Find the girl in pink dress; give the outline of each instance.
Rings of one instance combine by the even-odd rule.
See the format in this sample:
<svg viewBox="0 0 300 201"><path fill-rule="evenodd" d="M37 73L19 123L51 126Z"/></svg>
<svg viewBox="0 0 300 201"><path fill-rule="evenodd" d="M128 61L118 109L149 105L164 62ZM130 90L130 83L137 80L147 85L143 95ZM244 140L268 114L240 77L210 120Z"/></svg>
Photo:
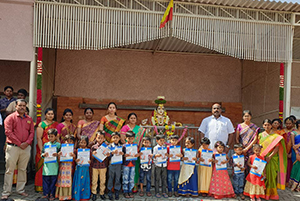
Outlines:
<svg viewBox="0 0 300 201"><path fill-rule="evenodd" d="M214 153L214 164L211 182L209 191L209 195L215 198L216 199L230 198L235 197L235 195L231 181L228 174L227 167L223 168L220 167L220 170L217 170L217 166L223 165L229 162L228 156L225 154L226 155L226 159L222 161L218 161L217 159L218 155L223 154L225 147L224 143L222 141L216 141L215 145L216 150L218 151Z"/></svg>

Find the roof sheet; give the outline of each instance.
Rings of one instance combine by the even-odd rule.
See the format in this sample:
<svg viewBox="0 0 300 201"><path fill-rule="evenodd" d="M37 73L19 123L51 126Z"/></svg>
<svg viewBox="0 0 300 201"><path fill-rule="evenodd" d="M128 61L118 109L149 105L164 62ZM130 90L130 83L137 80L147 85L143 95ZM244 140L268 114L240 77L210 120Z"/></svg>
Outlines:
<svg viewBox="0 0 300 201"><path fill-rule="evenodd" d="M265 0L179 0L177 1L189 2L193 2L205 4L215 5L228 6L245 8L256 9L270 10L281 11L300 12L300 1L293 0L279 0L275 1ZM294 3L297 2L298 1L298 3Z"/></svg>

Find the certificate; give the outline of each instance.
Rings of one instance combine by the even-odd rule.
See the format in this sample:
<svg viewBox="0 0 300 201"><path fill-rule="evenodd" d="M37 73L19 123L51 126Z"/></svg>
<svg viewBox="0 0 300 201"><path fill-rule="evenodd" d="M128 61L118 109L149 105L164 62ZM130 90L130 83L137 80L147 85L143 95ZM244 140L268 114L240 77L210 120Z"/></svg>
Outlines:
<svg viewBox="0 0 300 201"><path fill-rule="evenodd" d="M257 167L257 169L256 170L252 168L250 169L250 173L251 173L257 176L261 177L262 174L265 167L267 163L267 162L258 158L255 158L253 163L252 165Z"/></svg>
<svg viewBox="0 0 300 201"><path fill-rule="evenodd" d="M161 154L161 156L156 158L157 162L157 164L163 164L167 162L167 158L166 155L167 151L167 147L158 147L158 151L157 154Z"/></svg>
<svg viewBox="0 0 300 201"><path fill-rule="evenodd" d="M235 174L245 172L241 170L242 169L234 165L239 164L243 169L245 166L245 162L244 155L236 155L238 156L233 156L234 170L234 172Z"/></svg>
<svg viewBox="0 0 300 201"><path fill-rule="evenodd" d="M152 148L150 147L142 147L140 151L142 154L140 157L140 160L141 164L148 164L151 159L150 159L149 155L153 154L152 153Z"/></svg>
<svg viewBox="0 0 300 201"><path fill-rule="evenodd" d="M169 152L170 156L172 153L172 157L169 158L169 161L172 162L180 162L180 157L176 156L177 154L181 154L181 147L179 146L170 146L169 148Z"/></svg>
<svg viewBox="0 0 300 201"><path fill-rule="evenodd" d="M107 153L111 153L111 151L105 143L101 143L103 144L96 150L96 154L94 155L93 153L93 155L98 161L103 162L107 156Z"/></svg>
<svg viewBox="0 0 300 201"><path fill-rule="evenodd" d="M117 150L118 152L118 154L113 154L112 158L111 159L111 163L112 165L117 164L122 164L123 160L123 155L119 154L121 151L122 153L122 146L117 146L115 147L111 147L111 151L113 152L113 151Z"/></svg>
<svg viewBox="0 0 300 201"><path fill-rule="evenodd" d="M69 153L73 153L74 149L74 145L72 144L62 144L61 149L62 156L61 154L60 158L60 162L71 162L73 161L73 157L69 155L71 154Z"/></svg>
<svg viewBox="0 0 300 201"><path fill-rule="evenodd" d="M57 157L52 155L55 153L57 153L57 150L56 145L45 145L44 149L44 153L48 153L48 156L44 158L44 163L56 163L57 161Z"/></svg>
<svg viewBox="0 0 300 201"><path fill-rule="evenodd" d="M218 162L216 165L216 170L227 170L227 166L225 162L225 164L220 163L227 160L226 155L227 154L215 154L215 159L219 161Z"/></svg>
<svg viewBox="0 0 300 201"><path fill-rule="evenodd" d="M128 154L131 156L126 157L126 161L138 160L137 159L137 157L133 157L138 153L137 148L137 144L127 144L125 145L126 149L126 154Z"/></svg>
<svg viewBox="0 0 300 201"><path fill-rule="evenodd" d="M192 159L195 158L196 158L197 151L198 150L194 149L185 148L184 155L184 157L188 158L188 160L184 160L184 164L192 165L196 165L195 164L196 161Z"/></svg>
<svg viewBox="0 0 300 201"><path fill-rule="evenodd" d="M89 166L90 156L90 149L78 149L78 154L77 158L81 160L77 163L80 165L85 166Z"/></svg>
<svg viewBox="0 0 300 201"><path fill-rule="evenodd" d="M209 150L202 149L201 154L201 158L205 160L203 161L204 162L200 161L200 165L202 166L206 166L211 167L211 162L209 162L209 159L212 159L213 151Z"/></svg>

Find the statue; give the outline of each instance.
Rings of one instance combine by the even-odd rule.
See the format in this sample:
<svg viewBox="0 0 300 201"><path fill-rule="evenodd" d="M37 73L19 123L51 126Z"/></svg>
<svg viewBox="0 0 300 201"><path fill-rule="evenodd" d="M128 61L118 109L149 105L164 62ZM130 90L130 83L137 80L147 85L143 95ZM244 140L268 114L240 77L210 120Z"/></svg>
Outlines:
<svg viewBox="0 0 300 201"><path fill-rule="evenodd" d="M168 116L166 111L164 107L164 105L166 102L165 97L163 96L158 96L155 102L157 105L156 109L153 111L151 119L151 122L153 126L164 126L168 125L169 121L169 116Z"/></svg>

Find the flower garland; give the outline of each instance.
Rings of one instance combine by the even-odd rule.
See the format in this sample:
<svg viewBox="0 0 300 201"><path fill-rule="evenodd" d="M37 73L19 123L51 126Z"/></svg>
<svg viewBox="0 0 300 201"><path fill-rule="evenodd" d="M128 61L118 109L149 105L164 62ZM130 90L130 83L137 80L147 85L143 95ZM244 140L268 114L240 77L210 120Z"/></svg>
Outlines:
<svg viewBox="0 0 300 201"><path fill-rule="evenodd" d="M175 130L175 125L173 125L172 124L171 129L169 125L165 125L165 130L168 137L169 137L174 134Z"/></svg>

